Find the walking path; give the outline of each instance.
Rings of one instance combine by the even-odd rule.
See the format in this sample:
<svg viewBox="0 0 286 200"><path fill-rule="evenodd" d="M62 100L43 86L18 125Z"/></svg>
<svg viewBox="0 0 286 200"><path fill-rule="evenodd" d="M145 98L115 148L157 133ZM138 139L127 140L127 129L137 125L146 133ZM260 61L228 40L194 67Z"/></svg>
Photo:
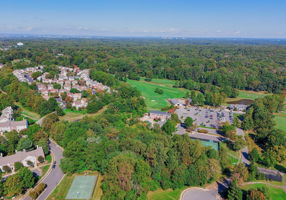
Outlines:
<svg viewBox="0 0 286 200"><path fill-rule="evenodd" d="M283 189L286 194L286 184L282 185L276 185L271 183L260 181L255 181L253 182L248 182L241 184L244 185L258 184L262 184L277 188Z"/></svg>

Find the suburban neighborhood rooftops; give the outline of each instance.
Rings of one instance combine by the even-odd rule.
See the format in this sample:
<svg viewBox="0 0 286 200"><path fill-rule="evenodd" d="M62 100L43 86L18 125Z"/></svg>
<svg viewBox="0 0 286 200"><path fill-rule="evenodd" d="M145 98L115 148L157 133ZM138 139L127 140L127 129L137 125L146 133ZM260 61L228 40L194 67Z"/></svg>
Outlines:
<svg viewBox="0 0 286 200"><path fill-rule="evenodd" d="M27 124L27 120L24 120L20 121L9 121L0 123L0 127L8 127L15 128L21 126L26 126Z"/></svg>
<svg viewBox="0 0 286 200"><path fill-rule="evenodd" d="M26 158L30 156L38 157L40 156L44 157L44 153L42 147L38 147L37 149L30 151L27 152L25 151L18 152L12 155L3 157L0 157L0 166L6 165L8 164L12 164L16 162L20 162L24 160Z"/></svg>

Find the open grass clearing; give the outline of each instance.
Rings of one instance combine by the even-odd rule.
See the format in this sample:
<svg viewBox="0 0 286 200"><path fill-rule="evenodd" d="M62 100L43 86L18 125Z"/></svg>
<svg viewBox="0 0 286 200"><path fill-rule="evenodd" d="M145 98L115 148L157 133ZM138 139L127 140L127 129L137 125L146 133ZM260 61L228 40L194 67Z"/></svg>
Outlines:
<svg viewBox="0 0 286 200"><path fill-rule="evenodd" d="M265 92L262 91L262 92L249 91L241 90L240 89L239 94L237 98L244 99L250 99L254 100L258 98L261 98L267 95L269 95L269 93Z"/></svg>
<svg viewBox="0 0 286 200"><path fill-rule="evenodd" d="M286 135L286 114L285 116L281 115L275 115L274 120L276 124L276 128L282 130Z"/></svg>
<svg viewBox="0 0 286 200"><path fill-rule="evenodd" d="M246 185L241 188L245 190L254 189L265 186L266 187L269 189L270 196L271 200L285 200L286 198L286 194L282 188L279 188L279 186L275 187L265 184L260 183L256 183L254 184Z"/></svg>
<svg viewBox="0 0 286 200"><path fill-rule="evenodd" d="M93 117L98 115L102 113L106 110L107 107L106 106L102 108L102 109L95 113L88 114L85 112L65 112L67 113L63 116L59 116L60 120L64 121L68 121L73 122L78 121L84 118L85 117Z"/></svg>
<svg viewBox="0 0 286 200"><path fill-rule="evenodd" d="M143 80L139 81L133 80L128 80L128 83L132 86L136 88L140 91L142 95L145 99L145 101L149 110L156 109L154 110L159 110L169 105L169 104L166 99L175 98L183 98L188 90L180 88L173 88L174 81L167 80L163 79L155 79L150 82L143 81ZM155 93L155 92L156 87L163 90L163 94L159 94Z"/></svg>
<svg viewBox="0 0 286 200"><path fill-rule="evenodd" d="M238 164L236 163L240 162L240 155L239 151L234 151L229 148L226 143L221 142L220 144L220 148L226 149L225 150L228 157L229 162L233 165Z"/></svg>
<svg viewBox="0 0 286 200"><path fill-rule="evenodd" d="M29 118L33 120L39 120L41 117L39 114L29 110L25 108L19 103L15 103L15 105L16 105L22 110L21 115L25 117Z"/></svg>
<svg viewBox="0 0 286 200"><path fill-rule="evenodd" d="M271 94L266 92L260 91L262 92L249 91L243 90L239 90L239 95L235 98L228 98L227 97L226 102L232 102L241 101L246 100L244 101L250 100L254 100L258 98L261 98L267 95L269 95ZM224 104L227 105L227 103Z"/></svg>
<svg viewBox="0 0 286 200"><path fill-rule="evenodd" d="M170 189L164 190L160 189L155 191L152 191L148 192L147 197L148 200L179 200L180 196L180 195L184 189L186 189L187 188L182 188L180 189L176 189L174 190Z"/></svg>

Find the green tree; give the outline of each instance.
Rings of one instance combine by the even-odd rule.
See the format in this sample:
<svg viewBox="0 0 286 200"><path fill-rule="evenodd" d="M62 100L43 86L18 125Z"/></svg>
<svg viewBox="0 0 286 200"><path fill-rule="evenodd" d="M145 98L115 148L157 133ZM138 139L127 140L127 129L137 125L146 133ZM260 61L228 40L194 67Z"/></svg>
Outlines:
<svg viewBox="0 0 286 200"><path fill-rule="evenodd" d="M21 138L18 143L17 146L17 150L20 151L25 150L29 150L33 147L33 143L31 139L29 138Z"/></svg>
<svg viewBox="0 0 286 200"><path fill-rule="evenodd" d="M162 95L164 92L162 89L158 88L157 88L153 91L156 93Z"/></svg>
<svg viewBox="0 0 286 200"><path fill-rule="evenodd" d="M260 159L260 155L257 149L255 148L254 147L250 153L249 152L249 157L252 162L256 162Z"/></svg>
<svg viewBox="0 0 286 200"><path fill-rule="evenodd" d="M41 138L43 139L40 139L37 143L38 146L42 147L45 154L46 155L49 153L49 149L48 140L45 139L45 138Z"/></svg>
<svg viewBox="0 0 286 200"><path fill-rule="evenodd" d="M238 186L237 182L235 181L236 180L232 181L229 187L228 194L227 196L228 200L242 200L242 194L243 194L241 189Z"/></svg>
<svg viewBox="0 0 286 200"><path fill-rule="evenodd" d="M15 171L17 171L23 167L24 167L22 163L20 162L15 162L14 165Z"/></svg>
<svg viewBox="0 0 286 200"><path fill-rule="evenodd" d="M200 106L204 105L205 99L204 95L200 92L199 92L196 97L197 105L201 105Z"/></svg>
<svg viewBox="0 0 286 200"><path fill-rule="evenodd" d="M33 72L35 73L31 73L33 74L31 75L33 79L37 79L38 77L42 75L42 73L40 72Z"/></svg>
<svg viewBox="0 0 286 200"><path fill-rule="evenodd" d="M70 92L73 93L80 93L80 91L79 90L75 88L71 88Z"/></svg>
<svg viewBox="0 0 286 200"><path fill-rule="evenodd" d="M21 185L23 189L27 189L33 187L35 183L35 177L34 177L32 172L26 167L24 167L20 169L16 175L20 178L21 182L20 180L20 185Z"/></svg>
<svg viewBox="0 0 286 200"><path fill-rule="evenodd" d="M59 119L59 118L57 114L56 113L52 113L48 115L43 119L42 126L45 131L51 130L50 129L51 127L53 123L54 123L60 120Z"/></svg>
<svg viewBox="0 0 286 200"><path fill-rule="evenodd" d="M174 122L171 120L167 120L165 124L162 126L162 130L168 134L171 134L176 131L176 126L175 122Z"/></svg>
<svg viewBox="0 0 286 200"><path fill-rule="evenodd" d="M61 85L57 83L54 83L53 86L54 89L61 89Z"/></svg>
<svg viewBox="0 0 286 200"><path fill-rule="evenodd" d="M185 124L186 128L191 128L193 125L193 121L194 121L191 117L187 117L184 121L184 126Z"/></svg>
<svg viewBox="0 0 286 200"><path fill-rule="evenodd" d="M5 182L4 183L4 194L8 197L12 197L16 195L21 194L23 192L23 188L21 182L22 184L21 179L21 177L16 174L9 176Z"/></svg>

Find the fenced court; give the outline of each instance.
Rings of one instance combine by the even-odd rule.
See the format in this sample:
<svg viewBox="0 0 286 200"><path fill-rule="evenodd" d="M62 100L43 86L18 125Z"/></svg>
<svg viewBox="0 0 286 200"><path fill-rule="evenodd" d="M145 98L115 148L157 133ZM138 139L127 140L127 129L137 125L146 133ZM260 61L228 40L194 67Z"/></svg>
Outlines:
<svg viewBox="0 0 286 200"><path fill-rule="evenodd" d="M87 200L91 198L92 196L95 185L96 184L97 176L93 175L90 175L86 176L76 176L73 181L71 186L66 197L66 199L85 199Z"/></svg>

